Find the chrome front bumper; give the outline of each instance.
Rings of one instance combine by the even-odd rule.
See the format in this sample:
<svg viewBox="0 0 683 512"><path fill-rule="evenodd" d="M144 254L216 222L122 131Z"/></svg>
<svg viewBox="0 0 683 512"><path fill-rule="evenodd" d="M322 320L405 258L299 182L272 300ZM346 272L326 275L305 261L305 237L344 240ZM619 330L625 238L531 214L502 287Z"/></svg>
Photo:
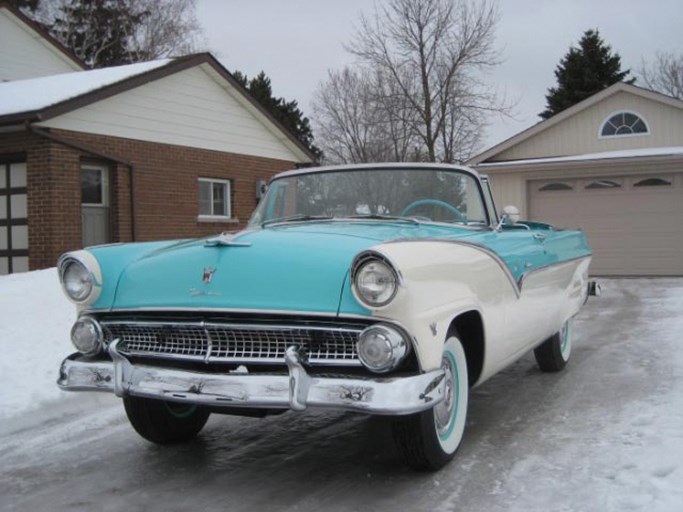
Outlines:
<svg viewBox="0 0 683 512"><path fill-rule="evenodd" d="M128 395L218 407L287 408L300 411L310 407L332 408L377 414L398 415L420 412L431 408L444 399L444 374L442 370L406 377L367 378L351 377L320 377L308 375L302 363L302 359L296 347L290 347L285 354L288 375L268 375L231 372L227 374L206 373L133 364L116 349L117 341L113 341L108 350L113 361L91 361L74 354L63 361L58 382L59 388L69 391L109 391L120 397Z"/></svg>

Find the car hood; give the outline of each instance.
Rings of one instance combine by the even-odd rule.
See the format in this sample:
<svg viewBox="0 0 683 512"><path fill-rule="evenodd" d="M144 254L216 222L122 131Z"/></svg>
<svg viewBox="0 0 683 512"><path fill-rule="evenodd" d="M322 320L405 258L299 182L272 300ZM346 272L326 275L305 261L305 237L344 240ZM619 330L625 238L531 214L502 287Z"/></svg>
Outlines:
<svg viewBox="0 0 683 512"><path fill-rule="evenodd" d="M353 258L362 250L386 240L453 235L453 228L420 225L403 222L316 222L287 224L239 234L226 245L209 245L206 240L192 241L154 249L131 262L121 271L113 302L109 307L116 309L216 309L278 311L301 311L334 314L339 312L340 299Z"/></svg>

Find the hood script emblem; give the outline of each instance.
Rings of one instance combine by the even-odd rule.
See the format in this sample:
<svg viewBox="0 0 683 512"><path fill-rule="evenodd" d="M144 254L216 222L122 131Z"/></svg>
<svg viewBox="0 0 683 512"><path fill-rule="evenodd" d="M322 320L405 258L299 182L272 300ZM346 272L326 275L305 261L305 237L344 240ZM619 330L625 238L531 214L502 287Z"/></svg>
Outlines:
<svg viewBox="0 0 683 512"><path fill-rule="evenodd" d="M214 272L215 274L216 269L211 267L204 268L203 275L202 281L203 279L204 284L208 284L211 282Z"/></svg>

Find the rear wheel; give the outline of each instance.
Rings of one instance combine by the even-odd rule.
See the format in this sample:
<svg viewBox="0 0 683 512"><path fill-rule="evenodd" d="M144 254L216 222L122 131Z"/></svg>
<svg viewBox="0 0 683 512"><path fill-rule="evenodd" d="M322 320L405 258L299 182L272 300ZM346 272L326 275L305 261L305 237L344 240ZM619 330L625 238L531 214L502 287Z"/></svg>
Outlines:
<svg viewBox="0 0 683 512"><path fill-rule="evenodd" d="M194 438L202 429L210 416L210 412L200 406L188 404L136 397L127 395L123 397L124 408L131 424L138 434L149 441L159 444L170 444L184 442Z"/></svg>
<svg viewBox="0 0 683 512"><path fill-rule="evenodd" d="M468 403L468 377L465 353L459 340L455 337L451 337L445 343L441 366L445 373L445 383L444 400L431 409L420 413L395 418L393 426L394 438L398 449L405 463L413 469L425 471L438 470L452 459L463 437Z"/></svg>
<svg viewBox="0 0 683 512"><path fill-rule="evenodd" d="M557 372L563 370L569 359L571 351L571 321L568 320L559 331L545 341L533 351L538 365L542 372Z"/></svg>

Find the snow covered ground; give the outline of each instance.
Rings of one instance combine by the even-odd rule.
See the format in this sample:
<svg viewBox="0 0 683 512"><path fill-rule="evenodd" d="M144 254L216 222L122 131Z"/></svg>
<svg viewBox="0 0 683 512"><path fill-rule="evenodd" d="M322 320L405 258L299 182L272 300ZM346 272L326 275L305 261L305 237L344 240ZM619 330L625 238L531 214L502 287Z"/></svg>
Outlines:
<svg viewBox="0 0 683 512"><path fill-rule="evenodd" d="M69 340L70 330L76 315L74 306L63 296L55 268L46 270L0 276L0 363L0 419L19 415L28 410L37 408L45 402L61 398L67 395L56 386L59 366L63 358L73 351Z"/></svg>
<svg viewBox="0 0 683 512"><path fill-rule="evenodd" d="M472 391L467 430L456 459L439 473L419 476L400 466L382 424L357 415L332 412L291 413L260 420L215 416L197 442L186 447L159 449L140 440L128 425L118 400L102 394L64 393L55 386L60 360L71 351L68 334L75 315L73 306L62 297L55 269L0 277L0 510L219 510L228 502L231 510L345 511L406 510L497 512L610 512L615 511L679 512L683 510L683 279L603 280L604 296L591 300L574 322L574 345L571 362L561 374L540 374L529 355Z"/></svg>

